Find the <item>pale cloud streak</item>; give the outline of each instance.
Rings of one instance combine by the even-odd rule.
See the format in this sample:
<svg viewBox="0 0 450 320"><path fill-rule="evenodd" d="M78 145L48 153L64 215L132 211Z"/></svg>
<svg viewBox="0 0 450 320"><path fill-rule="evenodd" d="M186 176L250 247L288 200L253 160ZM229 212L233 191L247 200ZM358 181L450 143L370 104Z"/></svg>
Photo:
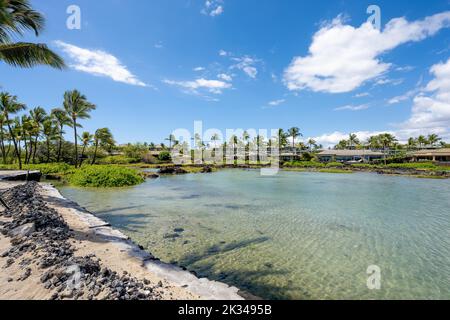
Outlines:
<svg viewBox="0 0 450 320"><path fill-rule="evenodd" d="M236 57L231 59L236 63L230 67L232 68L230 69L237 69L243 71L248 76L253 79L255 79L258 73L258 71L255 65L259 61L256 59L252 58L249 56L245 56L241 57Z"/></svg>
<svg viewBox="0 0 450 320"><path fill-rule="evenodd" d="M224 11L224 1L222 0L206 0L203 8L201 11L202 14L207 15L213 17L221 15Z"/></svg>
<svg viewBox="0 0 450 320"><path fill-rule="evenodd" d="M368 109L370 107L369 104L363 104L359 105L347 105L333 109L336 111L360 111Z"/></svg>
<svg viewBox="0 0 450 320"><path fill-rule="evenodd" d="M55 45L68 55L71 60L69 64L70 67L78 71L84 72L95 76L108 77L114 81L136 86L147 87L149 86L140 80L128 70L126 66L122 64L118 58L102 50L93 50L81 48L61 41L55 41Z"/></svg>
<svg viewBox="0 0 450 320"><path fill-rule="evenodd" d="M450 11L427 17L425 19L409 22L403 17L390 20L382 31L374 28L368 21L357 28L346 24L341 16L324 26L313 36L308 55L303 57L295 57L284 73L284 82L289 90L295 91L308 89L317 92L340 93L351 92L370 80L376 79L388 72L393 64L382 62L381 55L403 44L410 42L417 42L434 35L440 30L450 26Z"/></svg>
<svg viewBox="0 0 450 320"><path fill-rule="evenodd" d="M223 90L232 88L231 84L223 81L217 80L210 80L202 78L196 80L188 81L181 81L167 80L163 80L163 82L169 85L177 86L183 88L186 92L190 93L199 94L199 90L205 90L213 94L222 94Z"/></svg>
<svg viewBox="0 0 450 320"><path fill-rule="evenodd" d="M281 99L277 100L271 101L267 104L270 106L275 107L273 106L278 106L282 104L287 100L284 99Z"/></svg>

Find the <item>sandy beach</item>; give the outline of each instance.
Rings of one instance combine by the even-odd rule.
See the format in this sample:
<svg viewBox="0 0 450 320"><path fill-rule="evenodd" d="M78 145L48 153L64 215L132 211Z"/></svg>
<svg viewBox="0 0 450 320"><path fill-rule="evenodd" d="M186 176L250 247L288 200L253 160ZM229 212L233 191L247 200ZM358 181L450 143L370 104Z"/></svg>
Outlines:
<svg viewBox="0 0 450 320"><path fill-rule="evenodd" d="M36 189L37 196L41 198L45 205L54 210L70 228L69 236L65 242L73 254L73 259L88 259L98 263L100 272L112 273L118 283L124 283L125 291L128 281L141 290L147 289L147 296L143 294L142 299L180 300L216 299L237 300L242 298L238 293L238 289L221 283L204 279L199 279L194 275L177 267L165 264L156 259L133 243L124 235L73 202L63 198L55 188L49 184L37 184ZM48 279L48 270L53 266L42 267L43 254L38 253L39 249L20 252L11 250L17 243L17 239L12 239L10 235L0 234L0 267L2 271L0 275L0 299L16 299L20 300L35 299L136 299L132 294L112 295L110 291L114 291L118 284L97 286L92 284L83 286L84 290L73 290L69 292L68 287L59 283L55 285ZM0 187L1 193L23 183L0 181ZM1 207L0 220L1 228L14 219L4 215L5 210ZM25 237L30 244L31 234ZM60 272L67 273L66 270L53 270ZM96 284L103 279L96 278Z"/></svg>

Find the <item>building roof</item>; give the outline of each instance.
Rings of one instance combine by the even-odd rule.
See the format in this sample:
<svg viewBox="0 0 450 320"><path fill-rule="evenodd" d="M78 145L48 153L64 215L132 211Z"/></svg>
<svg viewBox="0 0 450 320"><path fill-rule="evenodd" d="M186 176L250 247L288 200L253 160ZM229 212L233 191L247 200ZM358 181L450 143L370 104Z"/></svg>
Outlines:
<svg viewBox="0 0 450 320"><path fill-rule="evenodd" d="M385 155L381 152L377 152L370 150L326 150L319 153L318 156L355 156L353 157L362 156L381 156Z"/></svg>
<svg viewBox="0 0 450 320"><path fill-rule="evenodd" d="M411 153L411 155L416 156L431 156L429 157L436 156L450 156L450 148L441 148L443 149L427 150L421 150Z"/></svg>

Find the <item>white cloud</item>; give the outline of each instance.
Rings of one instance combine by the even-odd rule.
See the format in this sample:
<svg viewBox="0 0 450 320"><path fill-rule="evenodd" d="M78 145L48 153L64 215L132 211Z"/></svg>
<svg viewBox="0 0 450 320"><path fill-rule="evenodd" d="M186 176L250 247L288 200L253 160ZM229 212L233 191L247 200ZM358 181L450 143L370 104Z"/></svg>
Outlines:
<svg viewBox="0 0 450 320"><path fill-rule="evenodd" d="M423 130L430 129L445 129L448 133L450 126L450 58L445 62L436 64L432 66L430 71L434 78L433 80L428 83L421 93L418 94L413 100L412 114L409 120L402 124L402 128L413 129L419 129Z"/></svg>
<svg viewBox="0 0 450 320"><path fill-rule="evenodd" d="M377 80L376 79L375 85L385 85L390 84L396 86L402 84L404 81L404 79L395 79L381 78Z"/></svg>
<svg viewBox="0 0 450 320"><path fill-rule="evenodd" d="M362 92L364 93L359 93L353 96L356 98L361 98L370 96L370 93L366 92Z"/></svg>
<svg viewBox="0 0 450 320"><path fill-rule="evenodd" d="M390 20L382 31L375 29L368 21L359 27L347 26L341 16L321 28L313 37L312 43L309 48L309 54L304 57L295 57L289 67L285 70L284 81L289 90L302 90L309 89L316 92L343 93L352 91L364 84L366 81L376 79L390 70L392 65L381 60L380 56L402 44L409 42L417 42L435 34L441 29L450 27L450 10L413 22L409 22L403 17Z"/></svg>
<svg viewBox="0 0 450 320"><path fill-rule="evenodd" d="M402 95L397 96L392 98L388 100L388 104L392 105L393 104L397 104L404 101L411 99L414 96L419 93L421 89L420 88L416 88L416 89L411 90Z"/></svg>
<svg viewBox="0 0 450 320"><path fill-rule="evenodd" d="M368 109L370 106L367 104L363 104L359 105L348 105L340 107L333 109L336 111L346 111L344 110L353 111L359 111Z"/></svg>
<svg viewBox="0 0 450 320"><path fill-rule="evenodd" d="M237 69L242 71L247 74L250 78L255 79L258 73L258 69L254 65L259 61L255 59L248 56L242 56L244 57L233 58L231 59L237 63L233 65L232 64L231 69Z"/></svg>
<svg viewBox="0 0 450 320"><path fill-rule="evenodd" d="M224 50L220 50L219 53L220 56L227 56L229 53Z"/></svg>
<svg viewBox="0 0 450 320"><path fill-rule="evenodd" d="M277 106L284 103L287 100L283 99L281 99L277 100L271 101L267 104L270 106Z"/></svg>
<svg viewBox="0 0 450 320"><path fill-rule="evenodd" d="M213 17L221 15L224 11L223 0L206 0L203 8L200 13Z"/></svg>
<svg viewBox="0 0 450 320"><path fill-rule="evenodd" d="M399 67L398 67L394 70L401 72L407 72L411 71L415 69L415 67L411 66L401 66Z"/></svg>
<svg viewBox="0 0 450 320"><path fill-rule="evenodd" d="M202 78L191 81L182 81L164 80L163 82L167 84L172 85L178 86L186 90L191 93L198 93L198 90L204 89L211 93L216 94L221 94L224 89L229 89L233 86L231 84L223 81L215 80L210 80Z"/></svg>
<svg viewBox="0 0 450 320"><path fill-rule="evenodd" d="M203 71L206 69L203 67L197 67L193 69L194 71L199 72Z"/></svg>
<svg viewBox="0 0 450 320"><path fill-rule="evenodd" d="M97 76L101 76L110 78L115 81L132 85L145 87L148 86L134 75L114 56L104 51L98 50L91 50L82 48L60 41L55 41L56 45L69 56L72 61L69 65L72 68L79 71L84 72Z"/></svg>
<svg viewBox="0 0 450 320"><path fill-rule="evenodd" d="M154 47L154 48L159 49L160 49L164 48L164 44L163 46L162 42L159 42L155 44Z"/></svg>
<svg viewBox="0 0 450 320"><path fill-rule="evenodd" d="M336 145L342 140L348 140L350 132L346 133L338 131L335 132L321 135L313 138L318 144L322 144L325 148L332 147ZM367 140L372 136L384 133L388 133L395 134L395 132L391 131L359 131L357 132L351 132L352 134L356 134L359 140L363 142Z"/></svg>
<svg viewBox="0 0 450 320"><path fill-rule="evenodd" d="M231 76L227 74L221 73L223 74L219 74L218 77L220 79L225 81L230 82L233 80Z"/></svg>

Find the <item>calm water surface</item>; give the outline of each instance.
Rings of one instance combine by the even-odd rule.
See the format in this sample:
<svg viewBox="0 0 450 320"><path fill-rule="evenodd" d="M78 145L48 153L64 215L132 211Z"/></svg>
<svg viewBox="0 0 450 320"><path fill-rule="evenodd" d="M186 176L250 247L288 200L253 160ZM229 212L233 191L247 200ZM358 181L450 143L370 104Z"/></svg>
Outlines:
<svg viewBox="0 0 450 320"><path fill-rule="evenodd" d="M450 299L450 180L431 180L363 174L331 174L282 172L277 177L261 177L258 171L225 170L215 173L166 177L131 188L115 190L96 190L61 187L62 194L84 206L128 235L164 261L185 266L202 276L232 284L264 298L291 299ZM381 290L368 290L366 270L371 264L381 267ZM175 228L185 229L178 237L173 238Z"/></svg>

